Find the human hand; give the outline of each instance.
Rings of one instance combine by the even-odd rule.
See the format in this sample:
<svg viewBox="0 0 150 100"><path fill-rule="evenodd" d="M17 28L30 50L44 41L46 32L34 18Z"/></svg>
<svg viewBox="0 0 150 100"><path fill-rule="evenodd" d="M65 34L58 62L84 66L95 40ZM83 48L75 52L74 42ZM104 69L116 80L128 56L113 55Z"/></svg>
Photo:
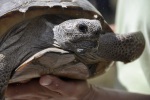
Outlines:
<svg viewBox="0 0 150 100"><path fill-rule="evenodd" d="M6 94L6 100L87 100L84 98L89 98L92 91L92 90L89 85L86 81L73 80L69 80L65 81L58 78L54 76L49 75L45 75L40 78L40 81L39 79L35 79L26 83L13 84L9 85Z"/></svg>

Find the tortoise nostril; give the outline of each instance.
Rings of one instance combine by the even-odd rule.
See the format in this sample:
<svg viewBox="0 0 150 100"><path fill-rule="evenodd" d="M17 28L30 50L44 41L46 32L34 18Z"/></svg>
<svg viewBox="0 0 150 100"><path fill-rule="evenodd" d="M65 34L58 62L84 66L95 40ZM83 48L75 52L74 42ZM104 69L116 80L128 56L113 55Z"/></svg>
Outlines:
<svg viewBox="0 0 150 100"><path fill-rule="evenodd" d="M94 35L99 36L100 34L100 32L95 32Z"/></svg>
<svg viewBox="0 0 150 100"><path fill-rule="evenodd" d="M88 30L88 29L87 25L83 24L79 24L78 28L80 32L86 33Z"/></svg>

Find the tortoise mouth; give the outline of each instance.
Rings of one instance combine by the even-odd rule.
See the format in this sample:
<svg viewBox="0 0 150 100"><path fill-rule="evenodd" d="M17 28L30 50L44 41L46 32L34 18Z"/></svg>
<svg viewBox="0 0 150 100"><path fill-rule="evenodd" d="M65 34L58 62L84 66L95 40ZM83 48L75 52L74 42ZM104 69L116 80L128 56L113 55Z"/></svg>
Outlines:
<svg viewBox="0 0 150 100"><path fill-rule="evenodd" d="M66 36L70 38L70 41L74 42L83 41L98 41L99 37L99 33L101 32L97 31L99 32L96 32L92 34L82 34L84 33L80 34L79 33L77 34L73 33L75 34L70 34Z"/></svg>
<svg viewBox="0 0 150 100"><path fill-rule="evenodd" d="M98 41L94 40L93 41L91 40L81 40L77 42L72 42L70 45L68 42L68 47L67 48L68 50L71 46L71 51L72 51L78 54L79 55L89 52L93 52L92 51L97 49L98 45Z"/></svg>
<svg viewBox="0 0 150 100"><path fill-rule="evenodd" d="M37 78L43 75L50 74L55 75L59 77L71 78L72 79L87 79L90 75L88 68L82 63L75 58L74 54L71 53L67 51L61 49L55 48L48 48L46 49L41 51L37 53L31 57L22 64L16 69L14 74L10 80L9 83L13 83L20 82L27 80L34 79L32 78Z"/></svg>

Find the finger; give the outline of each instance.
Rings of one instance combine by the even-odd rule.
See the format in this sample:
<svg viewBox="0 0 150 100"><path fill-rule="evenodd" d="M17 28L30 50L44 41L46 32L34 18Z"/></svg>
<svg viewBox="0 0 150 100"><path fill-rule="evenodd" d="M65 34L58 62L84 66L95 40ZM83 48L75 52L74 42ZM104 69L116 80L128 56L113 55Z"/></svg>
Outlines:
<svg viewBox="0 0 150 100"><path fill-rule="evenodd" d="M35 79L31 81L26 83L21 83L9 84L9 85L6 92L6 96L10 96L8 97L13 96L26 96L31 95L32 96L36 94L38 92L34 92L40 88L42 87L40 86L37 79Z"/></svg>
<svg viewBox="0 0 150 100"><path fill-rule="evenodd" d="M42 77L41 76L40 83L41 85L51 90L52 91L58 92L59 93L64 96L68 96L80 94L80 92L86 91L88 87L85 81L70 81L72 82L67 81L67 82L60 79L54 76L46 75Z"/></svg>
<svg viewBox="0 0 150 100"><path fill-rule="evenodd" d="M39 79L34 79L26 83L21 83L11 84L9 85L5 94L7 98L17 98L19 100L18 98L23 99L29 97L34 98L32 97L39 98L48 98L53 96L57 96L58 94L58 93L51 91L48 89L44 87L39 84Z"/></svg>
<svg viewBox="0 0 150 100"><path fill-rule="evenodd" d="M42 77L41 76L40 83L41 85L51 90L52 91L54 91L60 93L60 95L65 95L64 91L65 93L66 91L64 88L65 83L63 81L56 77L47 75Z"/></svg>
<svg viewBox="0 0 150 100"><path fill-rule="evenodd" d="M60 95L67 96L71 94L72 92L72 88L74 88L74 85L72 83L68 82L68 83L64 81L63 81L60 79L54 76L53 76L48 75L41 77L40 82L41 85L53 91L60 93Z"/></svg>

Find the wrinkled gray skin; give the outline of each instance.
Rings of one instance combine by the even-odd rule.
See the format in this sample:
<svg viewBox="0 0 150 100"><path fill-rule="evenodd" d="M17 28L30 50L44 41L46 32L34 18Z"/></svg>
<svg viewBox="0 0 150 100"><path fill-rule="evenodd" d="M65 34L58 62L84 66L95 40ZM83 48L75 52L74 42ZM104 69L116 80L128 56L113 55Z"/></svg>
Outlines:
<svg viewBox="0 0 150 100"><path fill-rule="evenodd" d="M6 35L1 38L0 43L0 100L4 100L4 90L6 89L9 80L13 71L21 64L34 54L46 48L53 47L58 47L75 53L80 59L83 63L94 63L100 61L103 57L104 61L105 59L112 60L120 60L124 62L127 62L135 59L141 54L143 50L139 51L130 57L130 51L135 51L137 46L144 46L144 38L140 36L140 37L136 37L140 39L130 38L130 36L117 36L112 33L107 33L103 32L101 25L101 23L97 20L80 19L74 20L69 20L71 18L65 18L65 16L62 17L58 16L43 16L34 19L23 22L15 26L10 30L8 31ZM126 49L127 48L123 45L129 46L126 45L131 44L130 46L135 46L134 50L124 50L124 48ZM116 56L112 56L115 52ZM128 53L128 55L127 56L124 52ZM64 22L62 21L67 20L68 20L68 21Z"/></svg>

